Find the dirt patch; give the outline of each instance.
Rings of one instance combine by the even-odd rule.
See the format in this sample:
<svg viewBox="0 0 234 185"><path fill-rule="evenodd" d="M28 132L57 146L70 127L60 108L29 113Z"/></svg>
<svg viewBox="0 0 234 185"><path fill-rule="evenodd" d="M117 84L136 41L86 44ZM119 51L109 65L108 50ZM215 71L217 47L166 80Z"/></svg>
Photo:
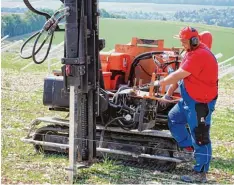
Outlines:
<svg viewBox="0 0 234 185"><path fill-rule="evenodd" d="M16 91L23 92L32 92L42 89L44 80L47 74L44 72L38 73L20 72L15 71L11 70L2 69L1 72L2 72L1 77L2 77L1 84L1 88L4 90Z"/></svg>

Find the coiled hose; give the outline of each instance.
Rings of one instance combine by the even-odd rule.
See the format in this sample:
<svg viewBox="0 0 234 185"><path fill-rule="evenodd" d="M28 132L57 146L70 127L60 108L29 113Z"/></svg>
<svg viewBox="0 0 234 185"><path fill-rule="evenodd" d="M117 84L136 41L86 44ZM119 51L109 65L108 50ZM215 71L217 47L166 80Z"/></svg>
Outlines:
<svg viewBox="0 0 234 185"><path fill-rule="evenodd" d="M33 60L36 64L40 64L44 62L48 56L49 52L51 48L52 43L54 34L54 31L64 31L64 29L60 29L58 26L58 23L64 18L70 14L67 12L56 20L55 17L60 13L64 11L69 11L69 7L66 7L61 9L57 11L51 16L48 13L39 11L32 7L32 6L28 0L23 0L25 4L30 10L39 15L45 16L46 20L47 20L42 29L31 36L24 42L20 49L20 57L24 59L34 58L33 59ZM42 48L46 42L49 38L50 36L50 39L48 47L45 55L42 59L41 61L37 61L35 57ZM23 56L23 52L24 48L35 36L36 38L36 39L33 46L32 53L28 56ZM36 49L37 43L41 36L45 31L48 33L36 51Z"/></svg>
<svg viewBox="0 0 234 185"><path fill-rule="evenodd" d="M65 14L61 16L55 21L54 20L54 16L52 16L49 20L52 20L50 21L49 21L48 25L50 24L52 26L48 26L47 27L47 23L45 24L43 28L38 35L34 43L32 52L32 56L33 60L36 64L40 64L44 62L48 56L52 43L53 39L54 33L59 22L68 15L70 14L68 13ZM50 39L48 47L45 55L41 61L37 61L36 57L36 53L37 55L39 49L43 48L42 47L45 43L50 36ZM45 37L43 41L38 50L37 51L36 48L38 41L43 33L43 32L47 31L48 32L47 36ZM48 31L47 29L49 27Z"/></svg>

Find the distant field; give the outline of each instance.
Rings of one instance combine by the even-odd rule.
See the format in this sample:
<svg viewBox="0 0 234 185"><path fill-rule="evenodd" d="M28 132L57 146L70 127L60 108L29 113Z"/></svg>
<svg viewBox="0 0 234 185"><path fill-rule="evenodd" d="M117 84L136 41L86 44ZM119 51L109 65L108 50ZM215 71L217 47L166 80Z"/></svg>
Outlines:
<svg viewBox="0 0 234 185"><path fill-rule="evenodd" d="M104 8L108 11L132 11L153 12L161 12L159 13L168 12L173 12L187 10L197 10L203 8L214 8L218 9L223 8L227 8L227 6L223 6L195 5L172 4L165 4L145 3L129 3L109 2L100 2L99 5L100 8ZM34 1L30 1L33 6L37 8L40 7L54 9L59 8L62 4L60 0L48 0L50 1L44 0L32 0ZM22 0L2 0L1 3L1 7L7 7L12 8L16 7L25 8L25 6Z"/></svg>
<svg viewBox="0 0 234 185"><path fill-rule="evenodd" d="M227 8L227 6L212 6L196 5L192 5L174 4L164 4L146 3L128 3L110 2L101 2L100 4L100 8L103 8L107 10L108 11L112 11L116 12L121 11L126 11L130 12L133 11L152 12L157 12L161 13L168 12L185 11L198 10L204 8L209 8L207 9L214 8L218 9Z"/></svg>
<svg viewBox="0 0 234 185"><path fill-rule="evenodd" d="M206 30L212 32L213 36L213 47L212 51L216 54L220 52L224 55L221 60L224 60L233 56L234 56L234 28L226 28L214 26L209 26L198 24L183 23L169 22L156 21L134 20L130 20L108 19L100 19L100 37L105 38L106 42L106 46L105 50L107 51L113 49L115 44L124 44L129 42L132 37L137 37L153 39L164 39L166 47L180 46L179 41L173 38L173 35L177 34L181 28L188 25L193 26L198 29L199 32ZM62 32L55 35L54 43L58 43L62 41L64 37Z"/></svg>
<svg viewBox="0 0 234 185"><path fill-rule="evenodd" d="M5 12L1 12L1 16L14 14L23 15L25 14L22 13L13 13Z"/></svg>

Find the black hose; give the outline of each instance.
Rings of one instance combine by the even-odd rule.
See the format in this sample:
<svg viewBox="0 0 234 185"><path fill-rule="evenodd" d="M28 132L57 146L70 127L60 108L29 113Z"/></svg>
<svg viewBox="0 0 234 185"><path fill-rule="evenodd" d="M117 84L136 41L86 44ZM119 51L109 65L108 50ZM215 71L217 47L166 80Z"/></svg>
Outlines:
<svg viewBox="0 0 234 185"><path fill-rule="evenodd" d="M34 34L27 39L21 47L20 52L20 57L24 59L28 59L32 57L34 56L32 55L36 55L41 49L47 40L47 39L45 40L44 38L44 40L40 46L37 50L38 51L33 51L31 55L29 56L24 57L22 53L23 53L23 50L27 43L35 37L37 36L37 39L39 36L39 39L41 35L44 31L48 31L51 27L56 21L52 18L51 18L47 20L42 29L42 30L39 31Z"/></svg>
<svg viewBox="0 0 234 185"><path fill-rule="evenodd" d="M54 34L54 32L56 29L59 22L68 15L68 13L61 16L60 16L55 22L53 18L49 19L46 24L45 24L43 28L38 35L33 46L32 54L33 60L36 64L40 64L44 62L48 56L52 43ZM38 52L43 46L46 42L49 37L50 37L49 45L47 49L46 53L44 57L41 61L37 61L35 56ZM43 41L38 50L35 53L37 43L41 36L44 31L48 31L48 35L46 37Z"/></svg>
<svg viewBox="0 0 234 185"><path fill-rule="evenodd" d="M37 64L39 64L43 63L46 59L49 53L51 46L54 34L54 31L64 31L64 29L60 29L58 26L58 24L66 15L70 15L69 14L65 14L59 17L58 20L55 21L54 17L60 13L65 10L69 10L69 8L65 8L57 11L52 15L54 16L49 15L48 13L39 11L32 7L32 6L29 1L30 0L23 0L28 9L39 15L45 16L47 20L47 21L43 27L42 30L37 32L28 38L21 47L20 50L20 57L24 59L28 59L32 57L34 62ZM37 61L35 57L36 54L41 50L43 46L46 42L50 35L50 38L51 36L49 43L49 47L48 45L47 51L44 57L41 61ZM23 50L27 43L35 37L37 36L33 47L32 54L28 56L23 56ZM42 43L36 51L36 46L39 39L44 31L49 31L48 35L47 35L46 39L44 39Z"/></svg>
<svg viewBox="0 0 234 185"><path fill-rule="evenodd" d="M138 66L140 66L143 71L149 76L151 77L153 75L150 74L144 69L142 65L138 64Z"/></svg>
<svg viewBox="0 0 234 185"><path fill-rule="evenodd" d="M52 31L52 34L50 35L50 39L48 47L46 53L44 57L41 61L37 61L35 55L36 57L36 51L35 53L37 42L38 44L38 41L40 38L43 32L40 32L40 33L37 37L33 46L32 54L33 60L36 64L40 64L44 62L46 59L49 53L51 46L54 34ZM47 34L47 36L43 41L40 47L40 48L44 45L47 40L49 36Z"/></svg>
<svg viewBox="0 0 234 185"><path fill-rule="evenodd" d="M169 62L164 63L162 68L164 71L166 67L171 64L175 63L176 64L180 62L178 60L174 60Z"/></svg>
<svg viewBox="0 0 234 185"><path fill-rule="evenodd" d="M120 120L122 119L126 119L123 117L117 117L115 118L110 121L105 125L105 129L112 123L116 121L118 122L116 122L122 129L127 130L129 130L134 126L136 125L136 122L134 122L128 125L122 124L124 123Z"/></svg>
<svg viewBox="0 0 234 185"><path fill-rule="evenodd" d="M131 124L126 124L128 125L124 124L119 118L118 122L122 128L131 128L136 125L136 122L132 121Z"/></svg>
<svg viewBox="0 0 234 185"><path fill-rule="evenodd" d="M39 11L33 8L29 1L27 0L23 0L25 4L27 7L28 8L33 12L39 15L41 15L45 16L47 20L52 17L48 14L49 13Z"/></svg>
<svg viewBox="0 0 234 185"><path fill-rule="evenodd" d="M162 51L155 51L151 52L147 52L139 55L134 59L130 68L130 71L128 81L130 81L130 85L132 86L133 85L133 81L135 68L138 64L140 61L141 60L152 58L152 55L157 54L164 54L164 52Z"/></svg>
<svg viewBox="0 0 234 185"><path fill-rule="evenodd" d="M122 117L117 117L113 119L106 124L105 123L105 127L106 129L109 125L117 120L121 119L125 119Z"/></svg>
<svg viewBox="0 0 234 185"><path fill-rule="evenodd" d="M20 57L24 59L28 59L32 57L32 53L30 56L23 56L22 52L23 54L23 50L26 44L32 39L37 36L40 32L39 30L38 32L37 32L28 38L23 44L20 49ZM34 53L37 54L39 52L42 46L40 47L39 47L37 51Z"/></svg>

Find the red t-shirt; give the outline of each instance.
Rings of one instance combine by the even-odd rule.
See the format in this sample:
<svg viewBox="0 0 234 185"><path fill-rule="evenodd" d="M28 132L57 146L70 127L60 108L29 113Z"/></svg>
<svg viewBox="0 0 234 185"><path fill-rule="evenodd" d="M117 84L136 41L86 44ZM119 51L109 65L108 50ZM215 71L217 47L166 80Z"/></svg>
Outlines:
<svg viewBox="0 0 234 185"><path fill-rule="evenodd" d="M195 101L205 103L209 102L214 99L217 95L218 91L218 65L216 60L212 53L209 50L204 44L200 44L198 48L193 51L190 51L186 53L184 58L180 66L182 69L192 74L185 78L184 77L184 81L185 87L187 91L191 98L193 98Z"/></svg>

